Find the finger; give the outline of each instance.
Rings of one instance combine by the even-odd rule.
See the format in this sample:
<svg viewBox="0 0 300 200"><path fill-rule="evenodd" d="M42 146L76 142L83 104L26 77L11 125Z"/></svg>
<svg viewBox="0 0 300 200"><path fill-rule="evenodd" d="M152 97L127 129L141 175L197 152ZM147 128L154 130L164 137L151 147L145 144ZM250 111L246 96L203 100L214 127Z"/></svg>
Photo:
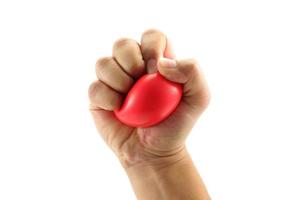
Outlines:
<svg viewBox="0 0 300 200"><path fill-rule="evenodd" d="M121 152L122 144L128 140L133 133L134 129L131 127L126 126L117 119L113 112L97 108L90 108L91 113L94 119L96 127L98 131L104 140L112 149L119 157L118 153Z"/></svg>
<svg viewBox="0 0 300 200"><path fill-rule="evenodd" d="M122 99L122 95L119 93L115 91L101 81L96 81L90 85L89 90L89 97L91 105L91 106L96 107L103 109L112 111L120 107Z"/></svg>
<svg viewBox="0 0 300 200"><path fill-rule="evenodd" d="M113 47L113 55L119 64L120 64L124 71L134 78L137 78L141 76L145 71L145 67L139 44L135 41L130 39L124 38L123 38L116 41Z"/></svg>
<svg viewBox="0 0 300 200"><path fill-rule="evenodd" d="M158 69L161 74L167 79L174 82L181 83L184 85L183 90L184 101L186 101L189 105L194 106L200 106L202 110L207 107L210 99L210 95L209 91L208 86L203 73L200 69L196 61L192 59L186 59L177 61L169 59L161 59L159 62Z"/></svg>
<svg viewBox="0 0 300 200"><path fill-rule="evenodd" d="M98 60L96 64L96 74L99 80L100 80L118 92L123 93L127 93L134 82L133 78L132 78L122 70L118 63L111 57L103 57Z"/></svg>
<svg viewBox="0 0 300 200"><path fill-rule="evenodd" d="M151 29L143 33L141 41L141 48L143 56L147 66L147 72L149 73L153 73L157 71L157 68L158 60L163 57L171 58L175 58L175 56L171 48L171 45L167 38L163 33L159 31L154 29Z"/></svg>

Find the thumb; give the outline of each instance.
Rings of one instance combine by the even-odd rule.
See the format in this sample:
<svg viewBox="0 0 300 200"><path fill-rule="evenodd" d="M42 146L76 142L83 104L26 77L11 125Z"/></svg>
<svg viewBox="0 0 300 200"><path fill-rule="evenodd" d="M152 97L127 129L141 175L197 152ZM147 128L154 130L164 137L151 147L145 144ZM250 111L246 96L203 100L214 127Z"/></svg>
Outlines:
<svg viewBox="0 0 300 200"><path fill-rule="evenodd" d="M158 61L158 70L162 76L171 81L183 84L183 99L186 103L194 108L199 108L203 111L209 103L210 98L210 94L206 80L203 73L199 67L198 63L193 59L174 60L163 58Z"/></svg>

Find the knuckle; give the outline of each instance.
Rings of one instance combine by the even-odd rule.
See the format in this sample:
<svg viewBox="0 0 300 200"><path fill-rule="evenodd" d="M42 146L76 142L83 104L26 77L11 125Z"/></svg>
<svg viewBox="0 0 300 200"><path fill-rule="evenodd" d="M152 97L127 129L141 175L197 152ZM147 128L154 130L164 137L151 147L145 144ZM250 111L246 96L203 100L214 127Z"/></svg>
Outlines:
<svg viewBox="0 0 300 200"><path fill-rule="evenodd" d="M199 65L197 60L195 59L189 59L188 62L188 66L191 68L197 68Z"/></svg>
<svg viewBox="0 0 300 200"><path fill-rule="evenodd" d="M108 65L112 60L112 58L110 57L101 57L101 58L97 60L96 65L97 68Z"/></svg>
<svg viewBox="0 0 300 200"><path fill-rule="evenodd" d="M167 42L167 38L165 34L162 32L156 29L148 29L150 30L146 30L142 35L142 37L141 44L142 42L141 49L141 50L145 59L148 60L152 58L156 59L160 57L163 53L163 49L164 49Z"/></svg>
<svg viewBox="0 0 300 200"><path fill-rule="evenodd" d="M98 78L98 79L102 80L103 76L104 76L105 72L107 72L111 66L114 66L114 59L111 57L103 57L99 59L96 64L96 69L95 67L96 74Z"/></svg>
<svg viewBox="0 0 300 200"><path fill-rule="evenodd" d="M129 44L133 42L133 40L128 38L121 38L119 39L114 43L113 48L116 49L120 48Z"/></svg>
<svg viewBox="0 0 300 200"><path fill-rule="evenodd" d="M98 85L98 81L96 81L91 84L90 85L88 89L88 94L90 99L93 99L97 92Z"/></svg>
<svg viewBox="0 0 300 200"><path fill-rule="evenodd" d="M109 90L109 88L104 84L100 81L95 81L89 86L88 93L91 104L92 103L104 109L108 110L112 110L119 106L120 104L120 100L119 95Z"/></svg>
<svg viewBox="0 0 300 200"><path fill-rule="evenodd" d="M147 30L142 34L143 36L148 35L157 34L164 35L160 30L153 28Z"/></svg>

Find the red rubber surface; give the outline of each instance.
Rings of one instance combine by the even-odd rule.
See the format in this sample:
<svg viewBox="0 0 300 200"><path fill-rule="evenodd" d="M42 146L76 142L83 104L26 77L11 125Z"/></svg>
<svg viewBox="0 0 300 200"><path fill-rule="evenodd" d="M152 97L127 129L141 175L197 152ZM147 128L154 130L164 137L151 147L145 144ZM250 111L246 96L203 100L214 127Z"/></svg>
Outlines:
<svg viewBox="0 0 300 200"><path fill-rule="evenodd" d="M179 103L182 96L182 85L177 83L172 82L166 79L158 73L152 74L147 74L143 76L136 82L127 95L120 109L113 111L118 119L125 124L134 127L148 127L157 124L168 117L175 109Z"/></svg>

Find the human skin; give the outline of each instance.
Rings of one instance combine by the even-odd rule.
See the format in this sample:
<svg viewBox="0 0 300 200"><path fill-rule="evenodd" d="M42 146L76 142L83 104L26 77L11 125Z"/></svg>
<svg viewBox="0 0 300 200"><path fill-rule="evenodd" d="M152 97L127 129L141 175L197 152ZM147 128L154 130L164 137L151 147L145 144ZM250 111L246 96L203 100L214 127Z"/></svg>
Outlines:
<svg viewBox="0 0 300 200"><path fill-rule="evenodd" d="M125 170L129 178L136 196L138 200L208 200L210 198L203 182L200 177L185 146L185 140L199 117L208 105L210 98L210 94L203 73L195 60L191 59L176 60L169 41L163 33L157 30L152 29L143 33L140 43L128 38L124 38L117 40L113 46L112 56L104 57L100 58L96 64L96 73L98 80L92 83L89 89L90 109L97 129L104 140L117 156ZM183 84L183 95L181 101L176 109L167 119L156 125L145 128L136 128L127 126L123 124L115 117L113 110L120 108L122 101L136 80L146 73L153 73L157 71L168 80Z"/></svg>

